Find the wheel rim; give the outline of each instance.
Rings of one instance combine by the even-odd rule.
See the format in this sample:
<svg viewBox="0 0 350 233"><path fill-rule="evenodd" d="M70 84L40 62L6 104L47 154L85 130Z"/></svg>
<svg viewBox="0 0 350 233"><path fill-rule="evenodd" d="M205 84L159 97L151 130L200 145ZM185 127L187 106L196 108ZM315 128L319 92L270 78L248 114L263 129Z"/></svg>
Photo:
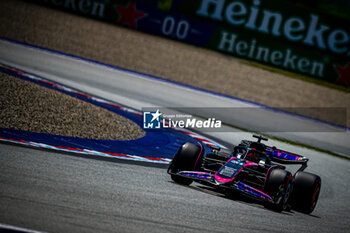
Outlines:
<svg viewBox="0 0 350 233"><path fill-rule="evenodd" d="M287 187L285 189L282 200L283 201L282 205L283 203L283 209L285 209L289 198L290 196L292 185L290 181L290 177L291 178L290 176L287 181Z"/></svg>
<svg viewBox="0 0 350 233"><path fill-rule="evenodd" d="M316 185L314 192L312 196L311 203L311 211L315 208L318 198L320 190L320 186L319 181Z"/></svg>
<svg viewBox="0 0 350 233"><path fill-rule="evenodd" d="M284 203L288 203L287 202L290 196L291 190L291 188L292 186L290 182L289 183L286 190L285 194Z"/></svg>

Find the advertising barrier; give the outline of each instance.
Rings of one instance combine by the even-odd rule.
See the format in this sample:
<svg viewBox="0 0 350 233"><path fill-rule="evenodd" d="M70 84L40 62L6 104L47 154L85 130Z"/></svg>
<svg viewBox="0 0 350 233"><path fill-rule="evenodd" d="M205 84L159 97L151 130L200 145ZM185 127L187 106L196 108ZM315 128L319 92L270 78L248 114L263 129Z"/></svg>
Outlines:
<svg viewBox="0 0 350 233"><path fill-rule="evenodd" d="M341 85L350 86L350 20L319 12L310 8L295 4L290 0L279 1L275 0L193 0L189 1L181 0L32 0L32 1L53 7L144 32L168 38L268 65Z"/></svg>

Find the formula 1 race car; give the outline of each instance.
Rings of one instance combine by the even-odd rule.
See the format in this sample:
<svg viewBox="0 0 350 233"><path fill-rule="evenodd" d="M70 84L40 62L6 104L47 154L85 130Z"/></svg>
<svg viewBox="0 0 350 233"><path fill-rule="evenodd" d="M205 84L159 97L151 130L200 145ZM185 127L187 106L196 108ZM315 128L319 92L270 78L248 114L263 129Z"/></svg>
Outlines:
<svg viewBox="0 0 350 233"><path fill-rule="evenodd" d="M238 192L255 199L263 202L266 207L279 211L291 209L309 214L313 211L317 203L321 185L321 180L319 176L304 171L307 166L308 158L289 152L265 145L260 141L269 139L257 135L253 135L258 141L242 140L238 146L235 146L233 152L228 152L220 151L220 147L212 146L209 152L205 153L203 145L197 145L190 143L186 143L181 146L169 166L168 172L174 182L184 185L189 185L194 181L214 187L224 192ZM301 165L294 175L285 169L287 168L281 164L288 165Z"/></svg>

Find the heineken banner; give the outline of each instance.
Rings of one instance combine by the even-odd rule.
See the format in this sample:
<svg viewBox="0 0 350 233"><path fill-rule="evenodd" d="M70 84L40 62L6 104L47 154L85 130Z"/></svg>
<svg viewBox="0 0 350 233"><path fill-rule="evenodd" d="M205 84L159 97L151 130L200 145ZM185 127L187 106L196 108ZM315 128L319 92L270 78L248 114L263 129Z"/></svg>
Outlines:
<svg viewBox="0 0 350 233"><path fill-rule="evenodd" d="M251 60L341 85L350 86L350 24L349 20L316 12L309 8L294 5L292 1L282 0L165 0L33 0L41 3L57 8L149 33L165 37L242 58Z"/></svg>

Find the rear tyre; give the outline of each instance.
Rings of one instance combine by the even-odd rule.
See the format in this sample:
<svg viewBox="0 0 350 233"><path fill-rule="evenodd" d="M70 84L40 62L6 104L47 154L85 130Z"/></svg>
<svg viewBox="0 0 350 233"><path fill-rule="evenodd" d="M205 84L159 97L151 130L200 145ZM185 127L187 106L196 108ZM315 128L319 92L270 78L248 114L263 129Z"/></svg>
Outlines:
<svg viewBox="0 0 350 233"><path fill-rule="evenodd" d="M297 172L295 175L292 195L291 196L291 205L293 209L306 214L310 214L314 209L317 203L321 187L321 178L315 174L304 172Z"/></svg>
<svg viewBox="0 0 350 233"><path fill-rule="evenodd" d="M266 207L267 207L280 212L286 209L290 194L292 190L292 176L290 172L280 169L276 168L272 170L267 175L267 177L265 185L264 190L269 196L273 198L274 203L272 204L267 204Z"/></svg>
<svg viewBox="0 0 350 233"><path fill-rule="evenodd" d="M169 168L170 172L172 173L176 173L180 171L188 171L199 170L202 162L203 153L201 147L197 145L190 143L184 143L180 148L174 157L174 158ZM188 185L192 183L192 180L187 178L172 174L171 177L174 182L184 185Z"/></svg>

